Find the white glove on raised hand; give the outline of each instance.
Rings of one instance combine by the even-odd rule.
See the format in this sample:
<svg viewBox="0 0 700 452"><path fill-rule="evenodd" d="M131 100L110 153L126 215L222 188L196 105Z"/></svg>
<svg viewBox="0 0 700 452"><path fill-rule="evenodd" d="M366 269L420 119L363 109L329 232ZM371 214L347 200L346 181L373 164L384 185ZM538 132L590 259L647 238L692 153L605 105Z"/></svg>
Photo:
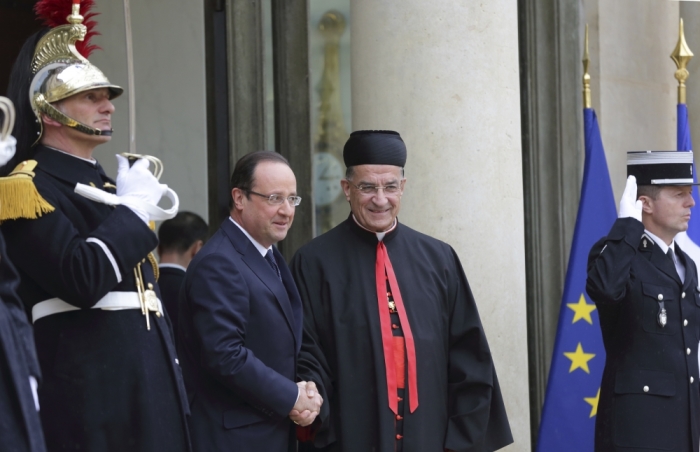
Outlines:
<svg viewBox="0 0 700 452"><path fill-rule="evenodd" d="M618 218L634 218L641 222L642 220L642 201L637 199L637 185L635 176L630 175L627 180L626 186L620 201Z"/></svg>
<svg viewBox="0 0 700 452"><path fill-rule="evenodd" d="M130 168L128 159L120 155L116 155L118 162L118 172L116 180L117 184L117 195L120 199L122 204L129 208L145 222L148 223L149 219L149 215L143 204L157 205L168 188L166 184L160 184L156 178L148 169L149 165L149 161L145 159L138 159Z"/></svg>

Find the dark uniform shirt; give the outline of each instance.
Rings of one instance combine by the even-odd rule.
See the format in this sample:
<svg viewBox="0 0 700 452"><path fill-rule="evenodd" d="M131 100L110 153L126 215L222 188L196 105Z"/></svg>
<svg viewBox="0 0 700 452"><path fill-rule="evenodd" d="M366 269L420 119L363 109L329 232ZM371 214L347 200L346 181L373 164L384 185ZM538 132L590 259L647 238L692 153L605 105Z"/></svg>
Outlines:
<svg viewBox="0 0 700 452"><path fill-rule="evenodd" d="M47 299L58 298L80 309L46 316L34 322L36 345L44 379L40 389L41 415L48 448L54 450L189 451L186 423L187 405L181 375L167 319L150 314L151 330L146 330L146 320L140 309L109 310L89 309L109 292L136 292L135 266L140 263L145 284L152 284L158 295L153 269L145 258L157 243L156 235L129 209L122 206L112 207L89 200L74 193L76 183L91 185L113 192L113 181L107 178L101 166L40 145L35 155L37 162L34 181L39 193L56 210L37 219L5 221L1 226L8 243L8 253L19 270L21 281L18 292L28 311L36 304Z"/></svg>

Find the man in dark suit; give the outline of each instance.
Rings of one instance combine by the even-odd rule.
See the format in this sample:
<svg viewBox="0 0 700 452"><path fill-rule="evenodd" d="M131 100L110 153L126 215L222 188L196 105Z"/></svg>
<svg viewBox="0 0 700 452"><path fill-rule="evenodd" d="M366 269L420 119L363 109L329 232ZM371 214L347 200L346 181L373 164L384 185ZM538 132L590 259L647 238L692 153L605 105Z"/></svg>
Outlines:
<svg viewBox="0 0 700 452"><path fill-rule="evenodd" d="M295 382L296 363L301 344L302 312L300 297L283 257L273 245L284 238L292 224L295 208L302 200L297 195L295 177L285 158L275 152L261 151L248 154L237 162L231 180L231 215L195 257L188 268L181 294L179 346L191 410L191 433L195 450L208 451L221 450L281 452L296 450L292 420L302 426L313 422L322 402L313 383Z"/></svg>
<svg viewBox="0 0 700 452"><path fill-rule="evenodd" d="M597 306L606 353L606 360L598 402L595 444L596 452L646 450L695 452L699 449L700 423L700 398L698 358L698 342L700 338L700 302L696 264L678 245L675 236L687 230L691 207L695 204L692 195L692 152L654 152L628 153L628 182L620 204L619 217L608 234L593 247L589 256L587 290Z"/></svg>
<svg viewBox="0 0 700 452"><path fill-rule="evenodd" d="M208 225L200 216L192 212L181 211L174 218L164 221L160 226L158 233L159 276L158 283L161 291L162 301L166 312L170 318L175 336L177 336L178 322L178 310L177 306L180 288L184 280L186 269L193 258L202 248L208 237Z"/></svg>

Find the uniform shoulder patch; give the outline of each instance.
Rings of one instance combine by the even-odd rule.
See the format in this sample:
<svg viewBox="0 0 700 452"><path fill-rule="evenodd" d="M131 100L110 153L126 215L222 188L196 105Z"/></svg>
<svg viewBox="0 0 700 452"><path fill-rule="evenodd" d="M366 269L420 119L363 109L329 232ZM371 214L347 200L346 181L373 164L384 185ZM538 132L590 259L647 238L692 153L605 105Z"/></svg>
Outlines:
<svg viewBox="0 0 700 452"><path fill-rule="evenodd" d="M37 165L36 160L27 160L22 162L6 177L0 177L0 222L22 218L29 219L35 219L40 217L44 214L49 213L55 210L39 193L33 181L35 174L33 171Z"/></svg>

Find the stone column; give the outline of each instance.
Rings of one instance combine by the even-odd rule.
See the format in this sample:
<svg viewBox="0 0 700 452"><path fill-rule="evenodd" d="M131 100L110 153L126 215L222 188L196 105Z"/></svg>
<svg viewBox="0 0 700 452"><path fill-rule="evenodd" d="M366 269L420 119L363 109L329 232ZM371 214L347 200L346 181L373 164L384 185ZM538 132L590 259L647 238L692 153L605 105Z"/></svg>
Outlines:
<svg viewBox="0 0 700 452"><path fill-rule="evenodd" d="M352 112L354 129L391 129L399 131L407 144L408 158L406 168L407 186L400 215L401 221L414 228L451 244L459 255L472 288L493 354L516 444L506 450L530 451L524 232L519 83L517 2L513 0L492 0L488 2L470 2L402 0L356 0L351 3L352 45Z"/></svg>

